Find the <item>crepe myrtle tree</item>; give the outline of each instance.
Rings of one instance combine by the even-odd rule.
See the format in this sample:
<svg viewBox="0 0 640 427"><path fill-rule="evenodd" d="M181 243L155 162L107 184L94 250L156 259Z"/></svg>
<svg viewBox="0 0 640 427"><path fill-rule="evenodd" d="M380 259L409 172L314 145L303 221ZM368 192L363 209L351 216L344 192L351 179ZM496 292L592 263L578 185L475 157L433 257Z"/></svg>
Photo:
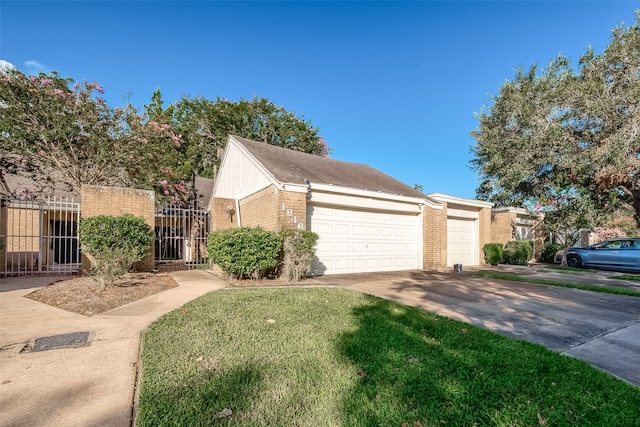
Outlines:
<svg viewBox="0 0 640 427"><path fill-rule="evenodd" d="M600 55L589 49L581 56L577 68L573 68L563 55L553 59L546 68L539 70L535 64L526 71L520 69L514 78L503 83L496 94L492 96L492 104L477 114L478 127L470 133L477 143L471 149L473 156L471 165L480 175L481 183L477 191L478 198L492 201L498 206L521 205L527 201L556 199L550 192L548 182L557 183L558 177L570 178L572 190L565 194L565 185L557 186L557 196L573 196L589 205L589 209L610 209L614 200L620 207L631 206L638 221L640 217L640 96L640 25L638 12L635 24L628 26L620 26L613 30L611 42ZM565 207L559 207L551 217L565 211Z"/></svg>
<svg viewBox="0 0 640 427"><path fill-rule="evenodd" d="M28 76L16 70L6 70L0 78L0 146L2 150L2 159L0 165L3 171L14 173L26 173L43 181L53 181L52 173L62 178L76 191L84 184L116 183L120 177L118 173L123 159L119 154L122 150L122 134L117 122L122 118L120 112L109 109L101 96L104 91L97 82L78 83L68 78L62 78L56 73Z"/></svg>
<svg viewBox="0 0 640 427"><path fill-rule="evenodd" d="M169 124L150 120L131 106L111 109L103 98L104 90L98 82L75 82L70 78L64 78L55 72L33 76L28 76L15 69L4 69L0 75L0 147L2 151L0 159L0 173L21 174L37 180L42 191L55 183L65 183L73 190L79 192L84 185L121 185L155 190L163 198L176 200L181 198L184 191L174 170L180 166L181 158L178 148L182 139L171 129Z"/></svg>
<svg viewBox="0 0 640 427"><path fill-rule="evenodd" d="M529 211L544 214L543 226L546 232L553 233L563 244L564 249L562 260L562 265L566 265L566 256L568 248L574 245L580 237L580 230L584 228L594 228L600 225L610 218L615 208L616 199L608 200L593 199L591 191L580 186L579 180L571 173L569 176L557 176L552 179L546 178L543 185L544 191L539 193L537 197L531 197L525 200L523 204Z"/></svg>

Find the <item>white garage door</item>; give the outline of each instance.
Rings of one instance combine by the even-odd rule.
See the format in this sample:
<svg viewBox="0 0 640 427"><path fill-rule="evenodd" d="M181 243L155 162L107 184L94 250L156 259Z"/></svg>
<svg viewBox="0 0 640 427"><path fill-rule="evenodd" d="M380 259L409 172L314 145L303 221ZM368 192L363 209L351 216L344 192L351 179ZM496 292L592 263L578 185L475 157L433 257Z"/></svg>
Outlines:
<svg viewBox="0 0 640 427"><path fill-rule="evenodd" d="M473 265L477 265L476 256L476 220L470 219L448 218L447 221L447 266L453 266L454 264Z"/></svg>
<svg viewBox="0 0 640 427"><path fill-rule="evenodd" d="M421 239L418 216L346 209L342 208L308 205L307 220L312 230L319 235L315 258L311 270L316 274L331 274L419 269L419 243Z"/></svg>

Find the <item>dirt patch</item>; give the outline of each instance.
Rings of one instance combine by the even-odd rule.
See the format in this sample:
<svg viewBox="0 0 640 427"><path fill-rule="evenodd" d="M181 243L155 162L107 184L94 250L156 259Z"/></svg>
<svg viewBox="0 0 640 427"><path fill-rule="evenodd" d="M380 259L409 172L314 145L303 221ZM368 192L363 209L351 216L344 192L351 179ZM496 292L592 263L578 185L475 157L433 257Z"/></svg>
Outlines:
<svg viewBox="0 0 640 427"><path fill-rule="evenodd" d="M175 280L168 274L130 273L117 280L112 286L102 289L98 281L89 276L82 276L67 280L56 282L40 288L25 297L65 310L87 316L96 315L177 286Z"/></svg>

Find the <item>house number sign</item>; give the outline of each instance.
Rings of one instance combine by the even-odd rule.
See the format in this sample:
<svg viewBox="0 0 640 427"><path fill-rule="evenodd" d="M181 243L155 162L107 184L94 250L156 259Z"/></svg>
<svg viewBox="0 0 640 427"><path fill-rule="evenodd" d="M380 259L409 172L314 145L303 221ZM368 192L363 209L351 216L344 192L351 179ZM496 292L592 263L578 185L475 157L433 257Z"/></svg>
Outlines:
<svg viewBox="0 0 640 427"><path fill-rule="evenodd" d="M294 215L293 209L286 208L285 203L282 203L282 211L284 211L288 217L291 217L291 222L295 224L297 224L297 229L301 229L300 230L304 229L304 223L300 222L298 222L297 216Z"/></svg>

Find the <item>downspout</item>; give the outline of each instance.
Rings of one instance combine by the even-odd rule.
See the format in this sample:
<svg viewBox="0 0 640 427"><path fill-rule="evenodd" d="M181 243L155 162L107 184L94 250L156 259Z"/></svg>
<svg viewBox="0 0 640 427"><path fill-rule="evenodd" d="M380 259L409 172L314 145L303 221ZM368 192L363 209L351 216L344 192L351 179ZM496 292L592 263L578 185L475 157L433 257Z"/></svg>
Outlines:
<svg viewBox="0 0 640 427"><path fill-rule="evenodd" d="M242 228L241 221L240 208L239 203L239 199L237 198L235 198L236 212L237 220L237 224L238 228Z"/></svg>

